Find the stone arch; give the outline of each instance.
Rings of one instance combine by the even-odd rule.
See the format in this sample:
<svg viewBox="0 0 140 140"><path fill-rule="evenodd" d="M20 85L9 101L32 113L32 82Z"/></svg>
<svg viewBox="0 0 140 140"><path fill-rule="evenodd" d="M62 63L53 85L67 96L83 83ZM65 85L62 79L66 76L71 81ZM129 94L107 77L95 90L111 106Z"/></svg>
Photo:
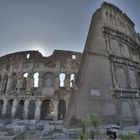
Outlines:
<svg viewBox="0 0 140 140"><path fill-rule="evenodd" d="M55 83L55 78L53 73L49 72L48 72L44 74L43 81L43 87L48 87L46 88L54 87Z"/></svg>
<svg viewBox="0 0 140 140"><path fill-rule="evenodd" d="M16 89L17 81L17 74L15 73L12 74L11 84L11 88L9 89L14 90Z"/></svg>
<svg viewBox="0 0 140 140"><path fill-rule="evenodd" d="M6 114L6 118L11 118L11 112L13 103L13 99L9 100L8 99L7 105Z"/></svg>
<svg viewBox="0 0 140 140"><path fill-rule="evenodd" d="M64 100L59 100L58 109L58 120L63 120L65 116L66 108L66 101Z"/></svg>
<svg viewBox="0 0 140 140"><path fill-rule="evenodd" d="M65 82L66 74L64 73L60 73L59 76L60 85L58 86L62 87L65 87Z"/></svg>
<svg viewBox="0 0 140 140"><path fill-rule="evenodd" d="M3 103L4 103L2 99L0 99L0 118L2 118L3 105Z"/></svg>
<svg viewBox="0 0 140 140"><path fill-rule="evenodd" d="M122 53L124 57L130 58L130 51L128 45L124 43L122 46Z"/></svg>
<svg viewBox="0 0 140 140"><path fill-rule="evenodd" d="M120 56L121 52L121 48L119 44L119 42L115 37L111 37L111 43L110 41L111 45L111 50L112 54L114 54L118 56Z"/></svg>
<svg viewBox="0 0 140 140"><path fill-rule="evenodd" d="M5 75L3 79L3 90L1 90L5 93L6 93L8 81L8 75Z"/></svg>
<svg viewBox="0 0 140 140"><path fill-rule="evenodd" d="M117 67L115 70L115 74L117 83L118 83L119 87L124 88L128 87L127 86L126 77L124 70L125 69L121 67Z"/></svg>
<svg viewBox="0 0 140 140"><path fill-rule="evenodd" d="M16 109L15 118L18 119L23 119L24 117L23 118L24 108L24 100L20 100L17 105Z"/></svg>
<svg viewBox="0 0 140 140"><path fill-rule="evenodd" d="M27 72L23 74L22 89L22 90L26 90L27 82L28 73Z"/></svg>
<svg viewBox="0 0 140 140"><path fill-rule="evenodd" d="M140 102L136 101L135 104L135 110L137 119L140 121Z"/></svg>
<svg viewBox="0 0 140 140"><path fill-rule="evenodd" d="M131 54L132 58L134 61L138 61L138 51L135 49L131 48Z"/></svg>
<svg viewBox="0 0 140 140"><path fill-rule="evenodd" d="M34 87L38 87L39 81L39 73L37 71L36 74L35 72L33 76L34 82Z"/></svg>
<svg viewBox="0 0 140 140"><path fill-rule="evenodd" d="M41 120L52 120L53 118L52 119L53 109L53 104L51 100L49 99L47 99L43 101L41 107Z"/></svg>
<svg viewBox="0 0 140 140"><path fill-rule="evenodd" d="M28 119L34 119L35 115L35 111L36 105L34 100L31 100L29 103L28 111L27 118Z"/></svg>
<svg viewBox="0 0 140 140"><path fill-rule="evenodd" d="M130 79L130 84L131 88L137 88L137 84L136 77L135 73L133 69L129 69Z"/></svg>
<svg viewBox="0 0 140 140"><path fill-rule="evenodd" d="M30 54L28 52L26 55L27 60L28 59L30 58Z"/></svg>
<svg viewBox="0 0 140 140"><path fill-rule="evenodd" d="M132 118L132 114L130 106L128 102L122 102L122 116L125 118Z"/></svg>

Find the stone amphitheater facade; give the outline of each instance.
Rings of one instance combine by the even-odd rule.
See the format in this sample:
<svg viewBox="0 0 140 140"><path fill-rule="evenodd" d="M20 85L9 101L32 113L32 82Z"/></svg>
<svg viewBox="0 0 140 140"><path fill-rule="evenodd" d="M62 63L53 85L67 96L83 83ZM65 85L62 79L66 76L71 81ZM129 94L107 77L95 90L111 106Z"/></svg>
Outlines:
<svg viewBox="0 0 140 140"><path fill-rule="evenodd" d="M94 113L101 119L106 123L122 123L126 124L131 123L135 123L135 124L140 122L140 38L139 34L135 30L133 21L123 12L119 8L112 4L104 2L98 10L93 14L85 47L81 60L81 62L77 76L76 82L77 88L72 96L70 100L70 104L68 108L65 124L71 126L69 125L74 125L82 120L86 115L90 113Z"/></svg>
<svg viewBox="0 0 140 140"><path fill-rule="evenodd" d="M81 53L74 52L70 51L55 50L51 56L47 57L43 57L41 53L37 51L26 51L9 54L4 56L0 57L0 119L9 119L32 120L63 120L65 116L65 112L67 108L69 99L72 92L73 91L74 79L77 73L81 57Z"/></svg>
<svg viewBox="0 0 140 140"><path fill-rule="evenodd" d="M140 121L140 36L135 30L133 21L117 7L109 3L104 2L98 10L93 15L83 54L77 52L56 50L53 53L50 57L44 57L37 51L25 51L6 55L0 58L0 119L43 120L63 120L65 117L65 126L78 125L85 116L90 113L94 113L106 123L139 123Z"/></svg>

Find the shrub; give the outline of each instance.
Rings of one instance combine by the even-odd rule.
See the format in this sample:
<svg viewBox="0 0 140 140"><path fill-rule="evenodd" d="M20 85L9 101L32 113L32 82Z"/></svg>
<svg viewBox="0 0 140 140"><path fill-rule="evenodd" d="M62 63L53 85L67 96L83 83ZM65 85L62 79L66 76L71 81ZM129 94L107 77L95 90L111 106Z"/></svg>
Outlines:
<svg viewBox="0 0 140 140"><path fill-rule="evenodd" d="M79 131L77 136L78 138L78 139L82 140L87 139L85 140L92 139L93 139L94 135L94 133L97 133L98 131L98 127L100 123L100 121L95 114L91 114L87 115L87 116L82 122L81 127L82 127L80 131ZM88 132L88 128L92 128L93 130L92 131L93 133L92 134Z"/></svg>
<svg viewBox="0 0 140 140"><path fill-rule="evenodd" d="M137 134L131 133L124 133L126 134L121 134L120 137L122 140L137 140L138 139Z"/></svg>

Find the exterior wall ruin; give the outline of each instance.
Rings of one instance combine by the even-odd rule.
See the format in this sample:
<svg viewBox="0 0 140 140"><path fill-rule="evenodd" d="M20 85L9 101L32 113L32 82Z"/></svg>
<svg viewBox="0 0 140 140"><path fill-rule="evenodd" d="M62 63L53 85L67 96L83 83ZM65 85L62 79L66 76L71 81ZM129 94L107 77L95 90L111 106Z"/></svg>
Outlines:
<svg viewBox="0 0 140 140"><path fill-rule="evenodd" d="M70 100L70 104L68 108L66 120L65 122L66 126L75 125L79 121L85 117L89 113L94 113L102 119L106 123L110 123L114 122L119 123L126 123L130 122L137 123L140 121L139 111L140 105L140 36L136 32L134 28L134 24L128 16L124 13L117 7L109 3L104 2L101 6L93 15L84 51L81 60L80 68L79 69L76 80L77 88L72 96Z"/></svg>
<svg viewBox="0 0 140 140"><path fill-rule="evenodd" d="M27 51L10 54L0 57L0 119L17 119L24 120L22 119L37 120L63 120L65 116L65 112L67 108L69 99L71 94L73 90L72 81L74 84L74 77L70 80L71 75L76 76L78 69L81 57L81 53L74 52L68 51L55 50L51 56L47 57L43 57L41 53L37 51ZM64 75L61 79L60 76L62 74Z"/></svg>

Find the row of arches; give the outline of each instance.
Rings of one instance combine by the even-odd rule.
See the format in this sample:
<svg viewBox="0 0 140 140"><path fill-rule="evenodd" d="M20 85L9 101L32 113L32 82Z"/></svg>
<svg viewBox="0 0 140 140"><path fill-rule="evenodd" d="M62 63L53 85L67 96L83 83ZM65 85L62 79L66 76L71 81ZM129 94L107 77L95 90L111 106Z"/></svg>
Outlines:
<svg viewBox="0 0 140 140"><path fill-rule="evenodd" d="M28 105L27 115L25 116L26 112L25 114L25 108L26 104L24 100L20 100L20 102L19 100L16 106L16 110L15 113L13 117L16 119L27 119L31 120L35 119L35 114L37 106L36 101L34 100L30 100L30 101ZM55 110L53 102L49 99L45 99L47 100L43 100L41 104L40 111L40 115L39 115L41 120L53 120L54 114L54 110ZM9 119L7 118L12 118L12 107L15 105L13 105L14 100L10 99L12 100L8 100L6 106L6 113L5 111L3 115L4 101L2 100L0 100L0 116L1 120L2 118ZM66 101L64 100L59 100L57 108L57 119L59 120L63 120L65 116L66 108Z"/></svg>
<svg viewBox="0 0 140 140"><path fill-rule="evenodd" d="M44 120L51 119L51 115L52 116L54 112L53 113L54 108L53 103L49 100L45 100L42 102L41 111L41 118L40 116L41 120ZM58 120L63 120L65 116L66 108L66 102L64 100L60 100L58 106Z"/></svg>
<svg viewBox="0 0 140 140"><path fill-rule="evenodd" d="M116 67L115 70L116 81L119 86L119 87L123 88L127 88L128 87L128 83L129 85L132 89L136 89L137 87L137 83L136 74L134 70L130 68L128 71L122 67Z"/></svg>
<svg viewBox="0 0 140 140"><path fill-rule="evenodd" d="M27 119L31 120L35 119L35 114L37 106L35 105L37 105L35 100L30 100L28 107L27 114L27 116L25 116L24 108L26 104L24 100L19 100L16 106L16 110L14 116L15 119L21 119L21 120L26 118ZM54 112L55 109L54 106L53 102L49 99L46 99L42 101L40 109L40 120L53 120ZM2 100L0 100L0 118L11 118L12 116L12 109L14 100L12 99L7 101L6 110L5 114L3 116L4 101ZM64 100L59 100L57 108L57 119L59 120L63 120L65 118L66 106L66 101ZM125 118L132 119L133 117L132 112L132 108L128 102L122 102L121 105L122 111L122 116ZM139 119L140 121L139 117L140 113L140 104L139 102L135 102L134 106L135 108L135 112L138 120Z"/></svg>
<svg viewBox="0 0 140 140"><path fill-rule="evenodd" d="M8 79L8 76L9 75L5 75L3 79L2 78L0 75L0 79L1 91L5 93L6 93L8 82L8 81L9 79L10 80L10 90L16 90L17 88L17 82L18 78L17 73L13 73L11 77L12 78ZM42 80L43 78L42 83L42 87L50 88L54 88L55 84L55 77L53 73L52 72L48 72L44 74ZM26 89L28 80L29 78L29 72L28 74L27 72L23 74L22 79L21 89L24 90ZM39 85L39 77L40 79L39 75L40 76L38 72L37 72L33 74L33 87L37 88ZM59 76L59 87L65 87L65 83L66 75L65 73L60 73ZM72 87L72 80L73 82L75 78L75 74L70 74L70 78L69 79L70 81L69 86Z"/></svg>

